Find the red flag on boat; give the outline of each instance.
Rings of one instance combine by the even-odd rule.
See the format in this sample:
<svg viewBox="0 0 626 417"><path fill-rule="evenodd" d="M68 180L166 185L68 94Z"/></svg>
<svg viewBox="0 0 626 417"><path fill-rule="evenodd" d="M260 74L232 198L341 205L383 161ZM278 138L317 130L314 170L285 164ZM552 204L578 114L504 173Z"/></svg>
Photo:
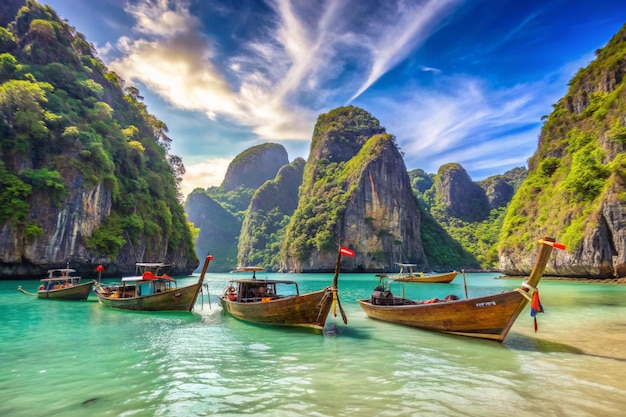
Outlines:
<svg viewBox="0 0 626 417"><path fill-rule="evenodd" d="M352 250L348 248L344 247L340 247L340 253L344 256L353 257L355 254L356 253Z"/></svg>
<svg viewBox="0 0 626 417"><path fill-rule="evenodd" d="M544 311L539 298L539 293L536 289L532 297L530 314L534 319L534 326L535 332L537 331L538 327L536 318L536 314L539 313L543 313Z"/></svg>

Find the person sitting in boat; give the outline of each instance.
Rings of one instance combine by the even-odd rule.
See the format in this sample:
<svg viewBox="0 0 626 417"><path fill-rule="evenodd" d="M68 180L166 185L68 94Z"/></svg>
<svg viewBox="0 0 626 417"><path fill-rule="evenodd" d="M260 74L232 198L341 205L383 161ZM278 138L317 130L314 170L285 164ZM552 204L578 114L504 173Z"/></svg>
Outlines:
<svg viewBox="0 0 626 417"><path fill-rule="evenodd" d="M237 300L237 296L235 288L233 286L229 286L226 291L226 296L227 296L229 300L233 301Z"/></svg>

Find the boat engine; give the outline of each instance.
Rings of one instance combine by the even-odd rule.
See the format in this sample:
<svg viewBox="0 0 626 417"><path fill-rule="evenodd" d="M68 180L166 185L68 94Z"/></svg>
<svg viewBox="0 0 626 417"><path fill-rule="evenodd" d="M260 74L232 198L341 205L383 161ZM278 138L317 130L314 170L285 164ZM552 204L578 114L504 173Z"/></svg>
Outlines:
<svg viewBox="0 0 626 417"><path fill-rule="evenodd" d="M372 293L370 299L370 303L374 305L389 305L393 303L393 295L389 289L382 285L375 287Z"/></svg>

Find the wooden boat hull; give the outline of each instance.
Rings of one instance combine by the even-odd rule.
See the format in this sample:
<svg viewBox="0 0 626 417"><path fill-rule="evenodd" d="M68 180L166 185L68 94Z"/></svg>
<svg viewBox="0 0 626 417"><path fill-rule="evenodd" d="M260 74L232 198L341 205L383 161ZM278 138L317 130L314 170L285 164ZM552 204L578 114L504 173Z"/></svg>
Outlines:
<svg viewBox="0 0 626 417"><path fill-rule="evenodd" d="M39 291L38 290L37 297L41 299L71 300L86 300L91 292L92 286L94 282L92 280L91 282L83 283L71 286L72 287L63 288L55 290Z"/></svg>
<svg viewBox="0 0 626 417"><path fill-rule="evenodd" d="M431 283L449 283L453 281L458 274L458 272L452 272L443 274L427 276L419 276L415 275L396 278L390 277L391 280L402 282L408 282Z"/></svg>
<svg viewBox="0 0 626 417"><path fill-rule="evenodd" d="M506 336L517 318L528 302L527 298L518 291L514 290L492 295L464 300L448 301L430 304L396 305L374 305L368 300L357 300L360 306L370 318L409 326L422 329L465 336L502 341Z"/></svg>
<svg viewBox="0 0 626 417"><path fill-rule="evenodd" d="M221 297L220 301L224 311L239 320L263 324L294 326L311 328L321 332L325 325L333 300L333 289L329 287L320 291L294 296L258 302L239 302L229 300L225 297Z"/></svg>
<svg viewBox="0 0 626 417"><path fill-rule="evenodd" d="M565 250L565 246L556 242L551 238L547 237L539 240L540 250L529 278L523 282L521 288L496 294L464 300L432 300L433 302L421 302L393 296L383 283L374 289L370 299L358 300L359 304L368 316L372 318L422 329L458 335L501 341L505 338L517 318L531 298L530 289L537 296L536 288L544 272L553 248Z"/></svg>
<svg viewBox="0 0 626 417"><path fill-rule="evenodd" d="M103 294L96 289L96 294L100 303L105 306L116 309L144 311L191 311L195 303L196 297L201 287L201 283L200 282L184 287L172 289L159 293L142 296L125 298L114 298Z"/></svg>

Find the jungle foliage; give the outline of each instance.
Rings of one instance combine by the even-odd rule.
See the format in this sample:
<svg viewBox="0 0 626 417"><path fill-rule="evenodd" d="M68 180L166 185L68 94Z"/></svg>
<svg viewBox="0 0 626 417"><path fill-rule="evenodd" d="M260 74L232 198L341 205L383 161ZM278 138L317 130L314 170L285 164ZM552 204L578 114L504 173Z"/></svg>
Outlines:
<svg viewBox="0 0 626 417"><path fill-rule="evenodd" d="M579 71L570 81L568 93L554 105L552 113L544 118L538 150L529 161L529 176L517 193L506 216L500 240L501 244L521 250L531 247L537 235L553 235L571 251L575 251L590 230L597 227L600 211L609 191L615 187L621 195L625 176L624 153L626 149L626 82L623 76L626 70L624 59L626 52L626 25L605 46L597 52L597 58L589 65Z"/></svg>
<svg viewBox="0 0 626 417"><path fill-rule="evenodd" d="M72 190L67 178L80 174L90 185L103 184L111 191L113 203L111 215L85 243L98 254L114 258L125 242L135 242L140 235L147 236L148 244L161 244L166 239L169 252L178 250L182 245L193 249L192 235L179 201L182 197L178 188L185 170L179 157L169 154L170 142L167 126L148 112L136 87L127 87L121 78L106 68L84 36L60 18L52 8L27 0L8 27L0 28L0 107L0 223L11 222L14 226L33 231L33 227L24 220L31 207L35 192L50 196L53 204L60 205Z"/></svg>

